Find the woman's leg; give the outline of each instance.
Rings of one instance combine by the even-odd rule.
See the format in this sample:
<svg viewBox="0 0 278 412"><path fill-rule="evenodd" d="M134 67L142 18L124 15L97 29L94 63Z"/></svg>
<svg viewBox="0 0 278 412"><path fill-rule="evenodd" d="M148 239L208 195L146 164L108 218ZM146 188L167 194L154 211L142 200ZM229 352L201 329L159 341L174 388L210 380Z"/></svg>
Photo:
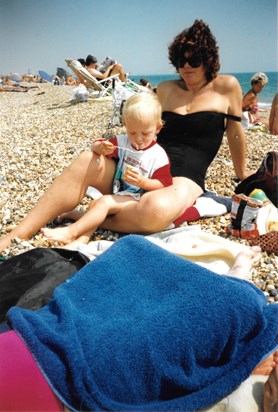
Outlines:
<svg viewBox="0 0 278 412"><path fill-rule="evenodd" d="M114 75L119 74L119 79L123 82L127 81L126 80L126 75L123 69L123 67L119 64L115 64L112 70L109 75L110 76Z"/></svg>
<svg viewBox="0 0 278 412"><path fill-rule="evenodd" d="M198 185L189 179L181 177L174 177L174 185L147 193L142 196L141 201L134 204L129 204L123 205L120 211L114 216L109 216L101 226L105 229L127 233L154 233L166 229L176 219L183 213L186 208L193 205L198 196L200 196L203 191Z"/></svg>
<svg viewBox="0 0 278 412"><path fill-rule="evenodd" d="M0 411L6 412L11 411L26 411L30 412L53 411L63 411L63 405L55 395L48 384L37 365L34 359L24 343L16 333L15 331L10 331L5 333L0 334Z"/></svg>
<svg viewBox="0 0 278 412"><path fill-rule="evenodd" d="M35 206L30 212L18 225L15 229L6 236L0 240L0 252L10 245L12 238L17 237L23 239L29 238L42 227L57 216L64 212L72 210L80 203L86 192L88 186L94 186L103 193L111 193L113 177L115 172L115 165L114 161L103 156L100 156L88 151L81 154L71 165L66 168L39 200Z"/></svg>
<svg viewBox="0 0 278 412"><path fill-rule="evenodd" d="M277 362L264 386L264 397L263 408L264 412L278 412L278 362Z"/></svg>

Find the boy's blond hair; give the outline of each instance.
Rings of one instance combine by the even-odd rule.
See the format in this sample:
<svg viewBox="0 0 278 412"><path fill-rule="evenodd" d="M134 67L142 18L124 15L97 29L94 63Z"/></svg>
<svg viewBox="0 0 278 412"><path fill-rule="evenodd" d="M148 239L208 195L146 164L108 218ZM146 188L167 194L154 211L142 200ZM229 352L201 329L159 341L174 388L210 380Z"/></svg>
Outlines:
<svg viewBox="0 0 278 412"><path fill-rule="evenodd" d="M126 101L123 107L123 123L128 119L138 121L142 121L146 119L149 120L153 120L156 125L162 126L163 122L161 117L162 115L162 109L159 101L157 97L154 93L146 92L142 92L133 95Z"/></svg>

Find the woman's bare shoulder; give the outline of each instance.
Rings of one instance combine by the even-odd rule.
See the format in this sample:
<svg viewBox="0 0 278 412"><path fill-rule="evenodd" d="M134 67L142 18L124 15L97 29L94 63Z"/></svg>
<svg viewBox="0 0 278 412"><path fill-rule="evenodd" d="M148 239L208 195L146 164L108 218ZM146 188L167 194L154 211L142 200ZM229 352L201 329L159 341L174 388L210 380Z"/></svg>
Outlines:
<svg viewBox="0 0 278 412"><path fill-rule="evenodd" d="M240 88L239 82L238 81L235 76L227 74L220 74L213 80L215 88L220 91L220 90L225 93L227 93L239 88Z"/></svg>
<svg viewBox="0 0 278 412"><path fill-rule="evenodd" d="M157 88L165 89L173 87L173 86L178 85L178 80L174 79L175 80L166 80L158 84Z"/></svg>
<svg viewBox="0 0 278 412"><path fill-rule="evenodd" d="M167 94L173 90L174 89L178 87L179 87L179 81L177 80L167 80L162 82L157 86L157 87L156 91L158 95L158 96Z"/></svg>

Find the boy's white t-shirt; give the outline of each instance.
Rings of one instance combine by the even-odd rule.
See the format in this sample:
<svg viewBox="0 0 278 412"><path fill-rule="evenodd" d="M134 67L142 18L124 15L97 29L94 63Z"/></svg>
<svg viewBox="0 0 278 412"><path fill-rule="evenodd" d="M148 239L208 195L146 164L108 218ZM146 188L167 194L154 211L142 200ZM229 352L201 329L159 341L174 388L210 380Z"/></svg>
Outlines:
<svg viewBox="0 0 278 412"><path fill-rule="evenodd" d="M170 164L168 156L163 148L159 144L154 141L146 148L143 150L136 150L131 144L127 135L118 135L109 139L116 147L115 151L110 155L108 157L118 160L116 171L114 178L113 189L113 194L119 194L119 192L144 193L143 189L125 182L123 178L127 167L131 167L139 169L140 173L144 176L148 178L158 179L164 186L168 186L172 184L172 177L170 173Z"/></svg>

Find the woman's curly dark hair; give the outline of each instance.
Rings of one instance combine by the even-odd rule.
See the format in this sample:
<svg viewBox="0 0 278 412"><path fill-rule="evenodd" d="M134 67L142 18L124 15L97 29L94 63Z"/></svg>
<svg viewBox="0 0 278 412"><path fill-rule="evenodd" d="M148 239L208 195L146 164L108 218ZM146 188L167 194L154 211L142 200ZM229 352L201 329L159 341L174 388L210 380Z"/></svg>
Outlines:
<svg viewBox="0 0 278 412"><path fill-rule="evenodd" d="M191 51L201 54L203 63L205 67L207 80L210 81L216 77L219 70L220 66L217 42L208 25L201 20L196 19L193 25L189 28L184 30L176 36L168 48L168 56L171 63L176 69L178 72L180 58L187 51Z"/></svg>

